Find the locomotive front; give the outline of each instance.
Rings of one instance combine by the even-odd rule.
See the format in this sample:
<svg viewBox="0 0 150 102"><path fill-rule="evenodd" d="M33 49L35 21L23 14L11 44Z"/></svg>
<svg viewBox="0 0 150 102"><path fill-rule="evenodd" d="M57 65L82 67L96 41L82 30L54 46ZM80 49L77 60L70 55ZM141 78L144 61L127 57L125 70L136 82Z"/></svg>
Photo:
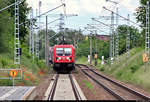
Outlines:
<svg viewBox="0 0 150 102"><path fill-rule="evenodd" d="M73 45L55 45L53 49L53 56L54 60L53 58L54 65L54 69L59 71L62 70L70 71L74 69L75 55L75 50Z"/></svg>

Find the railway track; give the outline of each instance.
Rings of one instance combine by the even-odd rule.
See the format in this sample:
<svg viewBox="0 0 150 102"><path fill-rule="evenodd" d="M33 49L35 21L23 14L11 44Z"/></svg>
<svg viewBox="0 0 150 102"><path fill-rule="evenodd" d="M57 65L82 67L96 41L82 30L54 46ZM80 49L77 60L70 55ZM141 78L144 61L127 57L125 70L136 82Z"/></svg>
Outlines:
<svg viewBox="0 0 150 102"><path fill-rule="evenodd" d="M77 88L77 87L73 79L73 78L72 74L64 74L66 75L62 74L56 74L53 84L49 93L48 101L49 100L82 100Z"/></svg>
<svg viewBox="0 0 150 102"><path fill-rule="evenodd" d="M99 85L101 86L112 95L117 99L120 100L150 100L150 97L147 96L143 94L132 89L127 87L127 86L121 84L107 77L102 75L99 72L98 74L95 70L91 70L94 68L90 68L86 65L80 64L75 65L80 68L81 68L82 72L86 74L84 75L86 75Z"/></svg>

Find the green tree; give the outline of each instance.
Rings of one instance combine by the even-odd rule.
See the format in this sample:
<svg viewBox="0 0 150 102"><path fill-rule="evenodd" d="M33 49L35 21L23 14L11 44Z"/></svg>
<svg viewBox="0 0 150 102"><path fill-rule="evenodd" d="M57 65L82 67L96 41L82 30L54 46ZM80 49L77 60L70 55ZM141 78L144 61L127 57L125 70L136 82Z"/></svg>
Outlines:
<svg viewBox="0 0 150 102"><path fill-rule="evenodd" d="M132 26L122 25L121 25L116 29L118 29L119 35L119 53L121 54L125 52L126 50L126 40L127 32L127 28L129 28L130 36L130 48L136 47L137 46L141 46L141 39L140 41L141 37L141 34L140 34L138 29Z"/></svg>
<svg viewBox="0 0 150 102"><path fill-rule="evenodd" d="M140 6L136 9L136 13L135 13L137 21L140 22L141 25L139 26L144 27L146 26L146 8L143 6L146 6L148 0L140 0L140 2L141 6ZM144 46L145 38L145 30L146 29L142 28L141 35L139 40L142 45Z"/></svg>
<svg viewBox="0 0 150 102"><path fill-rule="evenodd" d="M14 19L10 16L12 15L6 10L4 10L0 12L0 52L6 52L11 51L13 47L12 48L13 38L13 34L12 36L14 29L13 23ZM9 2L9 0L0 0L0 9L4 8L5 7L6 7Z"/></svg>
<svg viewBox="0 0 150 102"><path fill-rule="evenodd" d="M29 24L30 23L24 23L27 21L28 22L29 20L27 17L28 13L29 15L30 7L29 9L27 2L26 4L26 0L24 0L19 6L20 10L19 8L19 18L20 24L23 24L21 25L20 26L20 39L22 44L25 40L26 33L27 34L28 34L28 30ZM14 6L13 6L9 9L8 10L11 14L12 17L14 17ZM7 0L9 1L8 5L9 5L15 2L15 0Z"/></svg>

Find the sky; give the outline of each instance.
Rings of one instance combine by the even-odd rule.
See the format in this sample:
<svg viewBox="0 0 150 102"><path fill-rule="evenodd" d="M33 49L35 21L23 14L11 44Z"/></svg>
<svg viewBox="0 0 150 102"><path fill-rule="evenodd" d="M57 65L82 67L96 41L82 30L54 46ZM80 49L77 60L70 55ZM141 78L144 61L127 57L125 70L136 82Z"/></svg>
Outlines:
<svg viewBox="0 0 150 102"><path fill-rule="evenodd" d="M134 14L136 9L140 4L139 5L139 0L110 0L118 3L117 5L114 3L110 2L106 2L106 0L63 0L66 4L66 14L76 14L79 16L75 16L67 17L65 20L65 26L66 28L75 29L81 29L87 33L89 32L83 28L87 26L87 24L92 24L97 22L92 21L91 18L97 18L100 16L110 16L110 12L106 10L103 9L103 5L104 6L109 9L115 11L117 6L119 10L119 14L125 17L127 17L128 14L130 14L130 20L136 22L136 20ZM61 5L61 0L41 0L42 2L41 9L41 13L43 13L60 5ZM60 13L64 13L64 8L62 7L59 8L49 13L48 20L49 22L54 20L58 18ZM28 6L33 8L34 12L34 16L36 16L36 9L40 8L38 6L40 0L27 0ZM56 30L58 29L58 27L59 21L56 22L49 25L49 28ZM107 24L110 24L110 20L106 20L102 18L99 20ZM107 27L100 27L101 30L104 30L109 33L108 29ZM44 25L45 23L45 17L44 15L41 19L41 23L42 21ZM125 21L120 20L119 23L120 24L127 24L127 22ZM102 26L104 25L99 25Z"/></svg>

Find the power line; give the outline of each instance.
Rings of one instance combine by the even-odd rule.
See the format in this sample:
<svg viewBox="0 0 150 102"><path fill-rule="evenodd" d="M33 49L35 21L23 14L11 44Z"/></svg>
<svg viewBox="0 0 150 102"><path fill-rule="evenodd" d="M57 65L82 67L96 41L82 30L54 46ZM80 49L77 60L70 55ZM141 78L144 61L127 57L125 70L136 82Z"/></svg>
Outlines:
<svg viewBox="0 0 150 102"><path fill-rule="evenodd" d="M99 29L101 28L96 28L98 27L91 25L93 24L89 25L91 24L86 24L89 26L94 27L90 29L93 29L94 28L98 30L107 34L109 34L109 33L102 30ZM97 33L97 32L96 31L96 33Z"/></svg>
<svg viewBox="0 0 150 102"><path fill-rule="evenodd" d="M124 20L128 20L128 18L122 16L114 12L114 14L115 14L120 17L126 19ZM139 24L134 22L130 20L128 21L136 25L141 26ZM103 7L104 9L109 11L112 12L114 11L108 9L105 7Z"/></svg>
<svg viewBox="0 0 150 102"><path fill-rule="evenodd" d="M50 12L64 5L59 5L61 6L58 6L50 10L43 13L38 16L37 16L32 19L36 19L44 15L45 15ZM21 25L25 24L23 23L28 23L30 21L26 21L20 24Z"/></svg>
<svg viewBox="0 0 150 102"><path fill-rule="evenodd" d="M102 24L108 27L109 27L111 26L100 21L95 19L96 18L93 18L91 19Z"/></svg>
<svg viewBox="0 0 150 102"><path fill-rule="evenodd" d="M19 1L7 6L1 9L0 8L0 12L9 8L12 6L14 6L17 2L18 5L24 1L24 0L20 1Z"/></svg>

